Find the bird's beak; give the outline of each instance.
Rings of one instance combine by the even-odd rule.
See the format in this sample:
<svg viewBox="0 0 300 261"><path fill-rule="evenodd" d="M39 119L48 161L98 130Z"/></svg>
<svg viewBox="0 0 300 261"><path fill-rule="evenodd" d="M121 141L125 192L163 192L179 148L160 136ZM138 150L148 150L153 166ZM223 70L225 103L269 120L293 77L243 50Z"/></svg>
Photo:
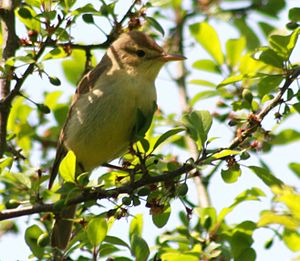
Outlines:
<svg viewBox="0 0 300 261"><path fill-rule="evenodd" d="M179 61L187 59L187 58L181 55L175 54L168 54L166 53L162 55L162 59L164 62L175 61Z"/></svg>

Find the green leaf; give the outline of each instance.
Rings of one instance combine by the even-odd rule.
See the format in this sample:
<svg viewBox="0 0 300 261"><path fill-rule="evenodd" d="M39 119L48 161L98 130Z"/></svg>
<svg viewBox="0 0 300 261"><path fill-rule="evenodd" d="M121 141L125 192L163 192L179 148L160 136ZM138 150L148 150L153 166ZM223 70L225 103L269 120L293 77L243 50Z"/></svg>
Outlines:
<svg viewBox="0 0 300 261"><path fill-rule="evenodd" d="M241 170L239 164L234 164L236 165L231 166L226 170L221 170L221 175L224 182L228 183L232 183L236 182L241 175Z"/></svg>
<svg viewBox="0 0 300 261"><path fill-rule="evenodd" d="M242 253L237 257L233 260L238 261L255 261L256 259L256 251L252 248L248 247L250 248L243 249Z"/></svg>
<svg viewBox="0 0 300 261"><path fill-rule="evenodd" d="M26 0L26 2L28 5L40 8L41 6L41 0Z"/></svg>
<svg viewBox="0 0 300 261"><path fill-rule="evenodd" d="M216 84L209 81L197 79L195 80L191 80L190 83L193 84L199 85L202 86L212 87L216 87Z"/></svg>
<svg viewBox="0 0 300 261"><path fill-rule="evenodd" d="M108 227L106 219L103 217L96 217L89 221L88 225L87 226L87 236L91 244L95 247L97 247L105 238L107 233Z"/></svg>
<svg viewBox="0 0 300 261"><path fill-rule="evenodd" d="M163 27L159 24L161 23L156 22L158 21L152 17L146 16L145 19L149 24L159 32L160 32L163 37L165 34Z"/></svg>
<svg viewBox="0 0 300 261"><path fill-rule="evenodd" d="M300 30L300 28L294 30L291 34L286 36L280 35L271 35L269 38L269 42L272 49L281 57L286 61L290 59L289 58L296 44Z"/></svg>
<svg viewBox="0 0 300 261"><path fill-rule="evenodd" d="M239 204L249 200L260 200L260 196L261 197L265 196L264 192L258 188L254 187L253 188L245 190L236 197L234 201L229 207L223 208L218 216L218 223L222 222L224 220L225 216L232 212L235 207L239 205Z"/></svg>
<svg viewBox="0 0 300 261"><path fill-rule="evenodd" d="M242 18L234 19L234 24L240 32L241 34L242 35L246 37L246 44L248 49L251 50L255 49L256 48L260 45L260 42L258 37L256 33L252 30L251 26L248 25L246 21L245 16L240 17Z"/></svg>
<svg viewBox="0 0 300 261"><path fill-rule="evenodd" d="M289 10L289 19L294 22L299 22L300 20L300 8L298 7L294 8L293 8Z"/></svg>
<svg viewBox="0 0 300 261"><path fill-rule="evenodd" d="M221 151L216 153L211 156L214 159L218 159L223 158L228 156L237 155L241 153L240 151L225 149Z"/></svg>
<svg viewBox="0 0 300 261"><path fill-rule="evenodd" d="M161 260L165 260L180 261L199 261L199 257L197 257L194 255L190 254L186 254L178 252L166 252L161 255Z"/></svg>
<svg viewBox="0 0 300 261"><path fill-rule="evenodd" d="M44 60L54 59L58 59L63 58L68 56L68 55L62 47L57 47L53 49L44 56L43 59Z"/></svg>
<svg viewBox="0 0 300 261"><path fill-rule="evenodd" d="M41 30L41 24L39 20L40 19L35 19L36 15L36 13L34 10L34 9L27 5L22 5L22 6L16 9L15 12L16 15L23 24L28 28L37 32L40 32Z"/></svg>
<svg viewBox="0 0 300 261"><path fill-rule="evenodd" d="M36 103L36 105L39 111L45 114L49 114L51 112L50 108L46 105L41 103Z"/></svg>
<svg viewBox="0 0 300 261"><path fill-rule="evenodd" d="M233 68L238 64L242 56L242 53L245 48L246 44L246 39L243 37L242 37L238 39L229 39L226 43L226 45L227 63Z"/></svg>
<svg viewBox="0 0 300 261"><path fill-rule="evenodd" d="M78 8L71 12L71 15L75 16L79 15L83 13L96 13L97 11L91 3L87 4L83 6Z"/></svg>
<svg viewBox="0 0 300 261"><path fill-rule="evenodd" d="M152 216L152 220L155 225L159 228L161 228L165 226L169 219L171 212L171 208L169 204L168 206L166 206L163 212L158 214L153 214Z"/></svg>
<svg viewBox="0 0 300 261"><path fill-rule="evenodd" d="M191 107L195 107L194 106L197 102L202 100L205 99L217 96L218 94L218 92L214 90L210 90L206 91L200 92L193 96L191 100L190 99L189 104Z"/></svg>
<svg viewBox="0 0 300 261"><path fill-rule="evenodd" d="M205 143L207 139L207 136L212 124L212 117L208 111L194 111L190 113L185 115L184 114L183 121L188 131L188 133L191 137L191 138L197 142L198 148L200 150L202 150L202 147Z"/></svg>
<svg viewBox="0 0 300 261"><path fill-rule="evenodd" d="M241 81L244 78L243 75L237 75L235 76L231 76L222 81L219 85L218 83L217 89L218 88L231 84Z"/></svg>
<svg viewBox="0 0 300 261"><path fill-rule="evenodd" d="M194 209L199 213L200 218L200 222L201 226L208 230L215 225L217 218L217 213L215 208L211 207L206 207L208 208L202 208L198 210L198 208Z"/></svg>
<svg viewBox="0 0 300 261"><path fill-rule="evenodd" d="M114 236L109 236L107 235L104 240L105 242L110 243L114 245L118 245L126 247L129 249L130 249L129 245L126 242L119 238Z"/></svg>
<svg viewBox="0 0 300 261"><path fill-rule="evenodd" d="M272 141L272 144L277 145L286 145L293 142L300 140L300 133L293 129L286 129L277 134Z"/></svg>
<svg viewBox="0 0 300 261"><path fill-rule="evenodd" d="M275 29L276 28L268 23L262 22L258 22L258 24L266 37L268 37Z"/></svg>
<svg viewBox="0 0 300 261"><path fill-rule="evenodd" d="M258 59L260 61L264 63L275 67L282 68L283 68L283 62L284 62L283 58L278 55L273 49L268 48L264 48L264 49L261 53Z"/></svg>
<svg viewBox="0 0 300 261"><path fill-rule="evenodd" d="M277 91L279 88L281 81L282 83L283 77L284 76L278 75L270 75L261 79L258 83L258 91L260 96L262 97L267 94L269 94L274 91Z"/></svg>
<svg viewBox="0 0 300 261"><path fill-rule="evenodd" d="M288 164L290 165L288 165L291 170L298 176L299 179L300 177L300 163L292 162L290 163ZM1 165L0 167L1 169Z"/></svg>
<svg viewBox="0 0 300 261"><path fill-rule="evenodd" d="M221 72L220 68L214 61L210 60L199 60L193 63L195 64L191 65L196 69L205 71L220 74Z"/></svg>
<svg viewBox="0 0 300 261"><path fill-rule="evenodd" d="M88 24L94 24L94 22L95 24L94 19L92 14L83 14L82 17L83 21Z"/></svg>
<svg viewBox="0 0 300 261"><path fill-rule="evenodd" d="M147 261L150 254L150 250L148 245L146 241L143 238L136 234L134 234L131 239L131 251L134 256L135 256L136 260L143 261Z"/></svg>
<svg viewBox="0 0 300 261"><path fill-rule="evenodd" d="M61 84L61 83L60 79L54 76L48 76L50 83L54 85L55 86L60 86Z"/></svg>
<svg viewBox="0 0 300 261"><path fill-rule="evenodd" d="M252 170L267 186L279 185L280 186L284 184L281 180L277 178L268 170L264 168L256 166L249 166L248 168Z"/></svg>
<svg viewBox="0 0 300 261"><path fill-rule="evenodd" d="M39 246L37 242L39 237L39 236L43 234L43 230L38 226L37 225L33 225L29 227L28 227L25 232L25 241L26 243L29 247L34 255L35 256L40 259L43 257L44 249L44 248Z"/></svg>
<svg viewBox="0 0 300 261"><path fill-rule="evenodd" d="M203 23L197 23L193 24L189 27L192 35L202 46L212 57L220 66L224 63L224 59L220 41L216 31L215 30L212 26L205 22L201 22Z"/></svg>
<svg viewBox="0 0 300 261"><path fill-rule="evenodd" d="M171 137L185 130L184 128L176 128L172 129L166 132L159 137L155 143L152 151L154 151L156 148L170 137Z"/></svg>
<svg viewBox="0 0 300 261"><path fill-rule="evenodd" d="M290 230L295 230L297 229L299 225L294 218L289 215L281 215L274 213L270 211L263 211L261 215L260 219L257 224L257 226L262 227L271 225L275 224L279 224Z"/></svg>
<svg viewBox="0 0 300 261"><path fill-rule="evenodd" d="M9 157L5 158L1 158L0 161L0 175L5 168L6 168L10 169L12 166L13 162L13 158L12 157Z"/></svg>
<svg viewBox="0 0 300 261"><path fill-rule="evenodd" d="M18 15L22 18L32 18L32 15L28 7L27 9L26 6L24 7L20 7L17 12L18 12Z"/></svg>
<svg viewBox="0 0 300 261"><path fill-rule="evenodd" d="M68 182L75 183L75 177L76 161L76 157L73 151L69 151L60 164L59 169L60 176L63 178L64 182Z"/></svg>
<svg viewBox="0 0 300 261"><path fill-rule="evenodd" d="M141 214L139 214L134 216L131 222L129 230L129 237L130 239L135 235L142 237L143 222L143 218Z"/></svg>
<svg viewBox="0 0 300 261"><path fill-rule="evenodd" d="M85 58L86 60L85 52L82 50L73 49L71 55L68 59L63 60L62 63L63 70L67 80L71 83L71 84L76 85L82 77L85 67ZM97 63L93 55L92 61L92 65L94 65Z"/></svg>
<svg viewBox="0 0 300 261"><path fill-rule="evenodd" d="M111 256L112 254L117 252L121 250L115 246L111 244L108 244L102 243L99 249L99 256L104 257L109 255Z"/></svg>
<svg viewBox="0 0 300 261"><path fill-rule="evenodd" d="M288 230L290 229L285 229L283 233L282 238L284 242L289 249L294 252L300 251L300 233L298 231Z"/></svg>

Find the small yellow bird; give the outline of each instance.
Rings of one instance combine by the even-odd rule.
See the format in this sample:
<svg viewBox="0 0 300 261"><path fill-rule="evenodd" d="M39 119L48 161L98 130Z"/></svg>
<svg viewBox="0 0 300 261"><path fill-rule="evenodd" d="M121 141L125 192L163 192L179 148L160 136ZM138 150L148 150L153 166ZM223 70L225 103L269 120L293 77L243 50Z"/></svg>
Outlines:
<svg viewBox="0 0 300 261"><path fill-rule="evenodd" d="M141 129L145 132L151 123L147 120L142 126L137 114L142 114L145 119L152 119L155 110L156 100L155 80L161 68L166 62L182 60L186 58L180 55L167 54L150 36L138 31L133 31L121 34L117 40L113 42L100 62L96 67L83 77L79 84L72 101L68 116L60 135L56 156L50 175L49 189L51 188L56 177L60 163L70 149L76 156L76 174L92 171L93 169L118 157L125 153L131 142L135 141L135 135ZM75 214L76 207L72 206L64 209L56 219L52 234L52 246L64 250L68 243L72 228L72 222L66 219L72 219Z"/></svg>

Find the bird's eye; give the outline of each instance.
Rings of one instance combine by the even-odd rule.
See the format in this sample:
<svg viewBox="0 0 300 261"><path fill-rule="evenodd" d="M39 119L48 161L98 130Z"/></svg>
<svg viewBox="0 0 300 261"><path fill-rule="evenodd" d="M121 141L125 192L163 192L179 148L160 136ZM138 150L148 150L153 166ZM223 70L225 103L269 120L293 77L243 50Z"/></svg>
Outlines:
<svg viewBox="0 0 300 261"><path fill-rule="evenodd" d="M137 50L136 53L138 57L144 57L146 53L144 52L146 51L141 50Z"/></svg>

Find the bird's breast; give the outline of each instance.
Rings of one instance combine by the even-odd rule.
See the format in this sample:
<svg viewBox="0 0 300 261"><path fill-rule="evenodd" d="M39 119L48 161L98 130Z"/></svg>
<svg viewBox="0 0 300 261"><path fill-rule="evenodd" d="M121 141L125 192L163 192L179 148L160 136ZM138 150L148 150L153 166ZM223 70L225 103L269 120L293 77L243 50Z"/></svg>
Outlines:
<svg viewBox="0 0 300 261"><path fill-rule="evenodd" d="M143 82L139 79L128 79L120 82L113 81L109 84L105 86L99 85L99 88L95 88L88 93L82 95L73 106L71 115L66 128L66 137L65 144L67 148L73 150L79 162L84 166L86 170L90 170L102 164L120 156L128 147L137 120L136 118L138 109L146 115L153 114L153 103L156 102L156 93L154 83Z"/></svg>

